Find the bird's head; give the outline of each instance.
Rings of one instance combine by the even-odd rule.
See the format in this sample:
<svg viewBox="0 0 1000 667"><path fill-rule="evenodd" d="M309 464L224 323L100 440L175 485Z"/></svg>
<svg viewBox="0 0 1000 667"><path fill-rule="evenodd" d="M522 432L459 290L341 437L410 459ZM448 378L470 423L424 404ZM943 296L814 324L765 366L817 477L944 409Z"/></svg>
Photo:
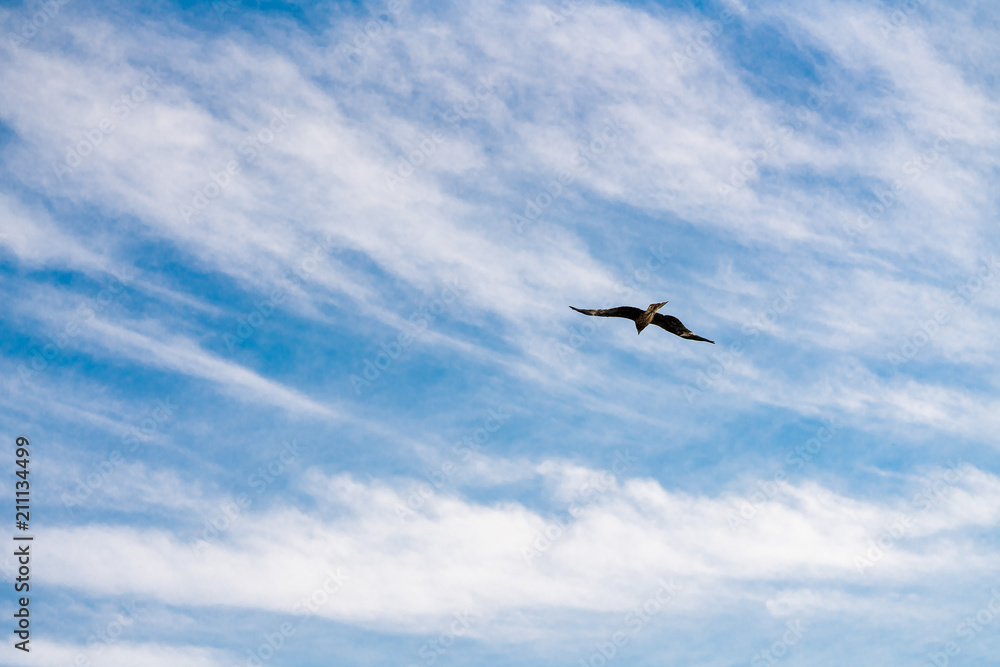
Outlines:
<svg viewBox="0 0 1000 667"><path fill-rule="evenodd" d="M669 302L663 302L650 304L644 313L635 320L635 325L637 329L637 335L641 334L642 330L648 326L652 320L656 312Z"/></svg>

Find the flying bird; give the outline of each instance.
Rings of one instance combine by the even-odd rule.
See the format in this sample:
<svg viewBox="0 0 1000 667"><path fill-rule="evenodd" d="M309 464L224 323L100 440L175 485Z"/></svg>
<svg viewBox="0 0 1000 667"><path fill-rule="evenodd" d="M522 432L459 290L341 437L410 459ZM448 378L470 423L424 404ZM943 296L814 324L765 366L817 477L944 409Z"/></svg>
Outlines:
<svg viewBox="0 0 1000 667"><path fill-rule="evenodd" d="M570 306L571 309L589 316L612 317L618 317L633 320L637 330L637 334L641 334L643 329L652 324L680 337L692 340L708 342L714 344L714 341L698 336L686 328L679 319L672 316L657 313L667 302L650 304L645 311L635 307L625 306L607 309L595 309L589 310L581 309Z"/></svg>

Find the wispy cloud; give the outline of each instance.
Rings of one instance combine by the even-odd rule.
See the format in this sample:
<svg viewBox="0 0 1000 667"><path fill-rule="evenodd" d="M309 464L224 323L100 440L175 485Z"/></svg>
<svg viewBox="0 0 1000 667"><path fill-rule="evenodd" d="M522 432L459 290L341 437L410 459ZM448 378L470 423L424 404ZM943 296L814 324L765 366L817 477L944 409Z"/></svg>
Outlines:
<svg viewBox="0 0 1000 667"><path fill-rule="evenodd" d="M914 648L885 648L885 665L918 658L955 639L947 614L979 609L984 600L964 595L987 573L997 545L981 532L996 525L996 342L1000 295L987 268L995 264L997 90L989 69L1000 43L988 5L724 2L699 8L636 3L483 3L430 7L397 1L363 6L165 5L141 16L123 4L103 13L56 1L0 13L0 137L5 183L0 195L0 313L8 326L0 352L5 430L45 432L51 444L46 498L86 496L79 506L54 500L41 554L48 588L81 602L51 627L78 631L93 601L125 593L185 613L250 614L272 631L338 567L351 579L309 616L351 639L381 632L385 661L424 660L426 637L405 648L401 633L446 633L458 614L477 613L446 659L497 662L478 650L515 640L531 643L524 660L597 656L610 640L623 664L696 618L684 637L728 647L718 660L753 661L801 619L809 631L784 649L809 665L861 654L863 640L844 648L839 629L890 623ZM200 646L152 626L107 648L108 663L230 664L257 650L259 633ZM645 305L663 299L671 313L719 345L699 346L617 320L587 322L565 306ZM304 452L231 519L231 505L289 437ZM682 589L626 643L613 641L628 614L671 576ZM958 457L971 467L924 509L913 498ZM53 665L74 660L81 630L38 647ZM306 662L322 641L283 647L281 660ZM617 451L629 451L629 468L595 485ZM150 416L157 399L183 405L164 423ZM884 555L859 573L854 559L874 543ZM147 445L111 460L131 431ZM207 523L232 524L193 550ZM915 517L900 536L878 547L907 512ZM542 556L525 561L521 547L547 539ZM503 410L503 427L487 431L487 409ZM753 512L738 531L728 519Z"/></svg>

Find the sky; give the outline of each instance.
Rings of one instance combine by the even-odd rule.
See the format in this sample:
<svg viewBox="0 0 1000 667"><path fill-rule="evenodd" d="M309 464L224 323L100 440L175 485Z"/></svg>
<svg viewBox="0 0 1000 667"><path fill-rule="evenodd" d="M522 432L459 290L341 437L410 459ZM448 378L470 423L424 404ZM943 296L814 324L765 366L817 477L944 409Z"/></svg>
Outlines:
<svg viewBox="0 0 1000 667"><path fill-rule="evenodd" d="M86 2L54 0L0 6L0 436L5 448L3 497L14 498L16 438L30 440L31 524L30 654L14 648L14 508L2 524L3 665L53 666L488 665L1000 665L1000 347L1000 234L997 229L1000 140L1000 10L989 1L541 2ZM655 303L713 345L569 310Z"/></svg>

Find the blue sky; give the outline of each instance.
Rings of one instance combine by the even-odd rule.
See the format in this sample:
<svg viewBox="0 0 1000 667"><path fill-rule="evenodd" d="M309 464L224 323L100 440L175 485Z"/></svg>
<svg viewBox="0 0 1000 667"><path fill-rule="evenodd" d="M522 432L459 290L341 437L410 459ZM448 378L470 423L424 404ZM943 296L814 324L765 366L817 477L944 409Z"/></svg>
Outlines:
<svg viewBox="0 0 1000 667"><path fill-rule="evenodd" d="M310 4L235 2L89 5L59 0L0 9L0 231L2 439L31 438L35 547L32 655L5 646L1 663L16 665L713 665L988 665L997 663L1000 614L997 344L1000 315L998 207L998 11L989 3L774 2L640 3L571 2ZM666 301L665 309L715 346L568 310ZM6 609L13 609L14 560L0 558Z"/></svg>

